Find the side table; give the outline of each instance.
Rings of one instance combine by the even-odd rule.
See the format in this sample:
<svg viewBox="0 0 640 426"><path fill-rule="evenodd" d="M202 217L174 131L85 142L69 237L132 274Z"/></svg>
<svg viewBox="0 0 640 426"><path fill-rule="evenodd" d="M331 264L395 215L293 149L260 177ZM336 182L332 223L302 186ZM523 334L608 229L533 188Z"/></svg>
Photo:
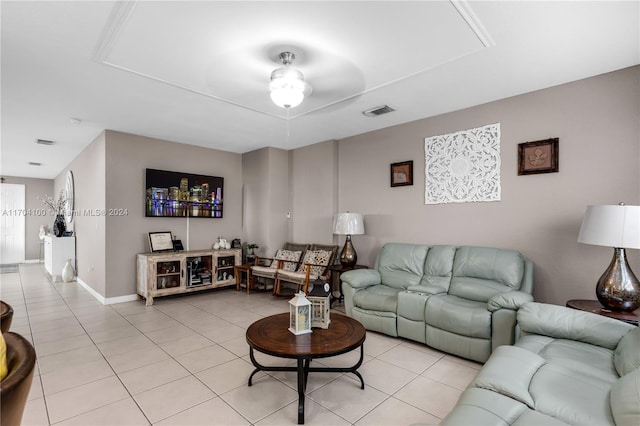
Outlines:
<svg viewBox="0 0 640 426"><path fill-rule="evenodd" d="M246 290L248 295L250 293L251 283L251 267L252 265L247 263L247 264L238 265L234 266L234 271L236 282L236 291L240 290L242 281L241 273L246 273Z"/></svg>
<svg viewBox="0 0 640 426"><path fill-rule="evenodd" d="M601 305L599 301L595 300L574 299L566 302L567 307L583 311L587 311L629 323L637 326L640 318L640 309L630 312L613 311L605 308Z"/></svg>
<svg viewBox="0 0 640 426"><path fill-rule="evenodd" d="M342 273L352 270L357 269L368 269L368 267L364 265L344 266L338 264L336 265L332 265L327 268L331 271L332 290L333 288L334 278L337 277L339 284L339 296L337 299L333 294L333 289L331 294L332 298L331 305L335 302L343 302L344 298L342 287L342 283L340 277Z"/></svg>

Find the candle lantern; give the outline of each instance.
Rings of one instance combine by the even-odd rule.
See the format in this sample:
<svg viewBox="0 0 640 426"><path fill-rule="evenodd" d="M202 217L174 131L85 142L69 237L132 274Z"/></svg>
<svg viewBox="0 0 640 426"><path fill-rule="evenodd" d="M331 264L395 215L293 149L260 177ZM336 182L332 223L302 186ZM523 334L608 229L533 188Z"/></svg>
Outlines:
<svg viewBox="0 0 640 426"><path fill-rule="evenodd" d="M289 301L290 307L290 326L288 330L292 333L296 335L311 333L311 303L305 296L304 292L299 292Z"/></svg>
<svg viewBox="0 0 640 426"><path fill-rule="evenodd" d="M327 329L330 323L330 284L319 278L313 282L312 290L308 293L308 299L311 303L311 327L317 327Z"/></svg>

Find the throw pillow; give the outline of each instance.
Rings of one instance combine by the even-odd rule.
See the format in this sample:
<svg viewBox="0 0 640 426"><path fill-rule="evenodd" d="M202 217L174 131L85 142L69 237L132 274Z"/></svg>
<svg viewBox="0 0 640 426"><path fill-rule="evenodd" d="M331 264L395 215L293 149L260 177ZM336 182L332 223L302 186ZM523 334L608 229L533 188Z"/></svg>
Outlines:
<svg viewBox="0 0 640 426"><path fill-rule="evenodd" d="M285 260L284 264L283 269L289 271L295 271L297 265L299 260L302 253L301 251L292 251L281 249L279 249L276 253L275 257L270 266L272 268L278 268L279 260Z"/></svg>
<svg viewBox="0 0 640 426"><path fill-rule="evenodd" d="M3 336L1 332L0 334L0 381L5 380L3 379L7 376L8 370L6 355L6 344Z"/></svg>
<svg viewBox="0 0 640 426"><path fill-rule="evenodd" d="M310 275L319 276L323 274L325 270L329 263L331 256L332 252L323 250L310 250L305 253L303 261L299 267L297 272L302 273L306 273L306 268L305 264L310 264L315 265L310 267Z"/></svg>

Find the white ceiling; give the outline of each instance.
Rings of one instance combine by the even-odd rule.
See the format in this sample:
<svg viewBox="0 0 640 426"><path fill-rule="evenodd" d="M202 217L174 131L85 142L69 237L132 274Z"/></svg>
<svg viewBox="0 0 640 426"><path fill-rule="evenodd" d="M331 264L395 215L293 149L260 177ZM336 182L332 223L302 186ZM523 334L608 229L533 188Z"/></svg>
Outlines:
<svg viewBox="0 0 640 426"><path fill-rule="evenodd" d="M640 64L640 2L603 2L349 1L220 2L216 1L64 2L1 2L1 175L54 178L103 128L240 153L268 146L288 149L350 136ZM299 106L288 111L271 103L268 88L270 72L280 66L276 56L287 49L297 54L294 66L304 73L314 92ZM374 118L365 117L361 111L386 104L397 111ZM35 139L55 140L55 146L36 145ZM30 160L43 166L28 166ZM82 120L73 125L70 118Z"/></svg>

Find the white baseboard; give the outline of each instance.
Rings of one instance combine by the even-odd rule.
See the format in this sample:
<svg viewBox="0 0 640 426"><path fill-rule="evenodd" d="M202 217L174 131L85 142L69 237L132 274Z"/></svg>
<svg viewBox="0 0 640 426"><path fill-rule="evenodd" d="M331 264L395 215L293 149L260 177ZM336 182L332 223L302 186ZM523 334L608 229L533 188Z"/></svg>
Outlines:
<svg viewBox="0 0 640 426"><path fill-rule="evenodd" d="M76 281L95 298L104 305L108 305L138 300L138 296L137 294L121 296L118 297L106 298L100 294L80 278L76 277Z"/></svg>
<svg viewBox="0 0 640 426"><path fill-rule="evenodd" d="M35 263L38 264L36 263L41 263L40 259L27 259L29 260L25 260L23 263L31 264Z"/></svg>

